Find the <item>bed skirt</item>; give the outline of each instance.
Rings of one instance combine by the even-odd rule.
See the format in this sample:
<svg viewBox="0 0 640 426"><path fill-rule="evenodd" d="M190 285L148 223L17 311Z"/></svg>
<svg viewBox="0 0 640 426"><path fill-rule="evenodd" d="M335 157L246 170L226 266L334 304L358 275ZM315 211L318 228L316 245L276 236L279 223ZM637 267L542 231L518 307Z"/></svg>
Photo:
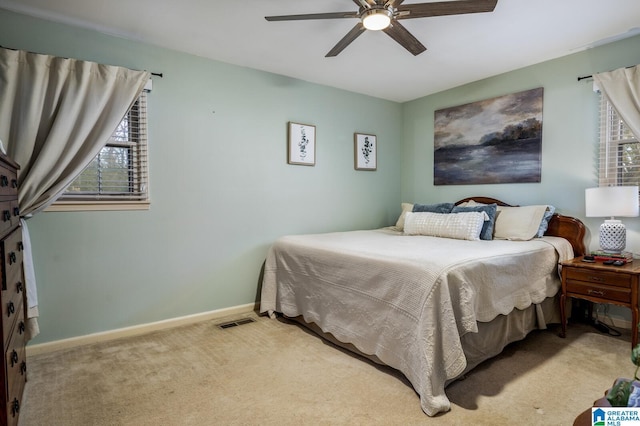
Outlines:
<svg viewBox="0 0 640 426"><path fill-rule="evenodd" d="M524 339L532 331L538 329L546 329L548 324L560 323L559 304L559 294L544 300L539 304L534 304L523 310L515 309L508 315L500 315L490 322L478 322L478 333L466 333L461 340L467 363L465 370L457 377L448 381L447 385L461 377L484 361L496 356L501 353L508 344ZM377 356L363 353L350 343L340 341L330 333L323 332L315 323L307 323L301 315L290 319L302 325L321 337L334 344L378 364L385 365Z"/></svg>

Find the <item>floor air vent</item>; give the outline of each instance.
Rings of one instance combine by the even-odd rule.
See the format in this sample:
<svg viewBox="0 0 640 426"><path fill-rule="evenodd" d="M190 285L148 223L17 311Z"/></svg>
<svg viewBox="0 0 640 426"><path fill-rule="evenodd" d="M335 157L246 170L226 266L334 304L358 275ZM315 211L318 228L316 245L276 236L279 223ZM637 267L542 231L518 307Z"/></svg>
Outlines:
<svg viewBox="0 0 640 426"><path fill-rule="evenodd" d="M226 329L246 324L250 323L255 322L255 320L251 318L242 318L237 320L236 320L219 324L217 326L221 329Z"/></svg>

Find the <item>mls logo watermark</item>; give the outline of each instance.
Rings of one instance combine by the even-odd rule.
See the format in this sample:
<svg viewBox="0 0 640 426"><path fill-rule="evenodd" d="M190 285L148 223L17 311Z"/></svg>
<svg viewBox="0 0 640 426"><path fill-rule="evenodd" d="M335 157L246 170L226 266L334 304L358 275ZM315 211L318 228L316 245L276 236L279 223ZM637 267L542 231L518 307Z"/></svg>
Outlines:
<svg viewBox="0 0 640 426"><path fill-rule="evenodd" d="M637 407L592 407L592 426L640 426L640 409Z"/></svg>

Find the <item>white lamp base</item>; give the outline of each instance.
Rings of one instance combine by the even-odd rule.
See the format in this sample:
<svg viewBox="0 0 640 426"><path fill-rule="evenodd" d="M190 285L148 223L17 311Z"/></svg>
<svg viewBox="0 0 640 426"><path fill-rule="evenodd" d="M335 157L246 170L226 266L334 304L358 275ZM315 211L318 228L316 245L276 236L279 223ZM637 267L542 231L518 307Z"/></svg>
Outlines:
<svg viewBox="0 0 640 426"><path fill-rule="evenodd" d="M626 229L620 220L606 220L600 227L600 232L599 236L600 246L603 251L611 253L619 253L625 249L626 245Z"/></svg>

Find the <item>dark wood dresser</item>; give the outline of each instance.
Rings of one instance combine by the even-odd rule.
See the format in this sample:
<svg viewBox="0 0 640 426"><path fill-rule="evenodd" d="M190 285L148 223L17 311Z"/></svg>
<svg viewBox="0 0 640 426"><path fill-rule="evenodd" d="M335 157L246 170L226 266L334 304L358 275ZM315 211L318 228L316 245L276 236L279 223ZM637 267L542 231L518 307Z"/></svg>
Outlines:
<svg viewBox="0 0 640 426"><path fill-rule="evenodd" d="M4 409L0 410L0 425L16 425L22 403L22 396L26 380L26 355L25 348L26 340L25 335L26 329L25 318L26 314L25 305L25 299L26 288L24 279L22 231L20 227L20 214L18 206L18 191L17 171L19 167L15 162L0 153L0 249L2 256L0 263L2 286L0 297L0 303L2 307L2 337L4 357L4 361L1 375L3 384L0 394L4 397Z"/></svg>

